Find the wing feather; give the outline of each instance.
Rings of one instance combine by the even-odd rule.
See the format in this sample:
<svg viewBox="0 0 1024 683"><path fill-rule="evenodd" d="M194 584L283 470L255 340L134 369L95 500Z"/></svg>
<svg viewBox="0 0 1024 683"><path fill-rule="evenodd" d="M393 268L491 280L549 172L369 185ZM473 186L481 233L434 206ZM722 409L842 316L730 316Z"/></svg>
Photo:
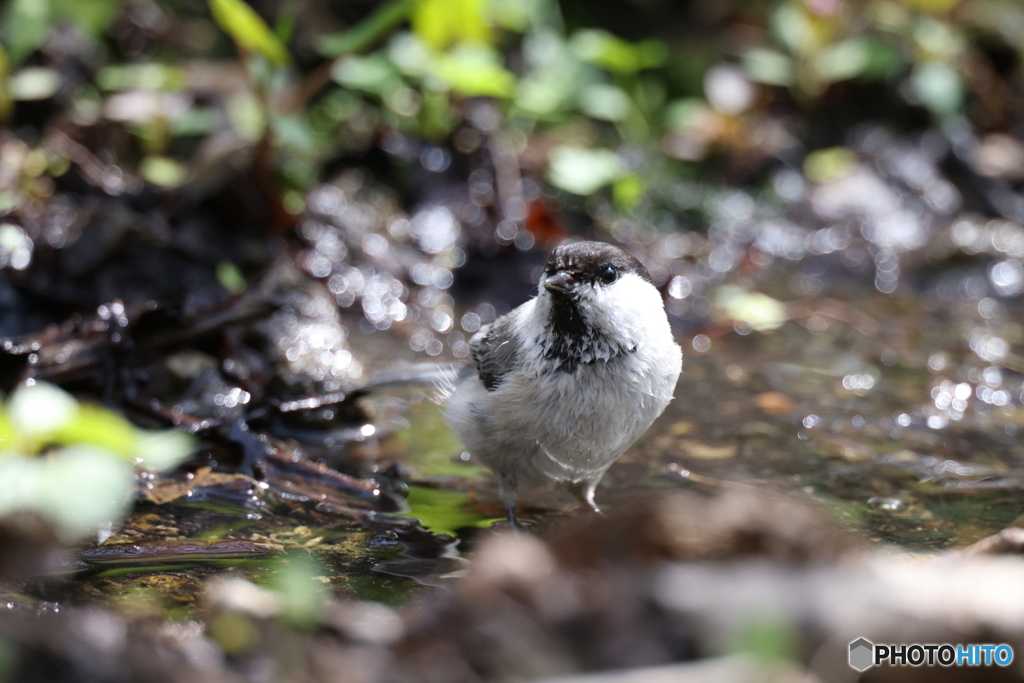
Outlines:
<svg viewBox="0 0 1024 683"><path fill-rule="evenodd" d="M479 376L487 391L493 391L504 382L506 377L514 368L521 349L521 342L514 333L514 321L511 315L506 315L499 318L493 323L481 329L470 341L471 354Z"/></svg>

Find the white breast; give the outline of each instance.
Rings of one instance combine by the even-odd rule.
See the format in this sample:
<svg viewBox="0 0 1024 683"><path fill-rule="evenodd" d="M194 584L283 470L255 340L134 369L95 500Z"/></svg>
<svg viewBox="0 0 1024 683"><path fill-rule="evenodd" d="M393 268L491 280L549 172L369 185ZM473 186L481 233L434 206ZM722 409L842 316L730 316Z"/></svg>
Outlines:
<svg viewBox="0 0 1024 683"><path fill-rule="evenodd" d="M513 495L523 484L547 481L596 482L607 468L643 433L670 402L681 368L681 351L672 336L659 292L649 283L634 274L625 274L614 285L594 287L579 305L588 322L603 335L611 335L631 352L607 362L581 364L572 372L560 371L552 360L544 358L538 339L544 335L550 304L546 291L513 311L522 342L521 364L495 391L487 391L474 374L459 384L446 406L446 419L469 450L495 471L504 493Z"/></svg>

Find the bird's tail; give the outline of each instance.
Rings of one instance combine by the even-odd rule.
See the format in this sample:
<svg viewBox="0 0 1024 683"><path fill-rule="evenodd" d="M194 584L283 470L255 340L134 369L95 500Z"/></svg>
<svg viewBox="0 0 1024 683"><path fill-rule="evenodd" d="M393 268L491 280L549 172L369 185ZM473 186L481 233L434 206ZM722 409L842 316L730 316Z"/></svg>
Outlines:
<svg viewBox="0 0 1024 683"><path fill-rule="evenodd" d="M442 405L454 390L459 377L471 368L468 364L455 362L449 363L440 363L422 362L397 365L385 371L375 373L354 390L360 393L368 393L392 389L411 388L431 388L435 390L430 399Z"/></svg>

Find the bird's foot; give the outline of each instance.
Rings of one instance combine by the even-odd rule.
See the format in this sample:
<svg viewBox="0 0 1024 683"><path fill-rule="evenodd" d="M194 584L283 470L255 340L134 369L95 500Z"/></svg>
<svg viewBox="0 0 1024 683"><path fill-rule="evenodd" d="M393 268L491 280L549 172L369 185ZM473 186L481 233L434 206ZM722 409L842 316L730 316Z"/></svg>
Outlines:
<svg viewBox="0 0 1024 683"><path fill-rule="evenodd" d="M513 530L520 531L524 531L525 529L518 519L515 510L515 505L512 503L507 503L506 506L507 519L510 526Z"/></svg>
<svg viewBox="0 0 1024 683"><path fill-rule="evenodd" d="M602 510L598 507L594 501L594 497L596 486L596 482L573 482L569 484L569 491L581 502L581 507L598 514L603 514Z"/></svg>

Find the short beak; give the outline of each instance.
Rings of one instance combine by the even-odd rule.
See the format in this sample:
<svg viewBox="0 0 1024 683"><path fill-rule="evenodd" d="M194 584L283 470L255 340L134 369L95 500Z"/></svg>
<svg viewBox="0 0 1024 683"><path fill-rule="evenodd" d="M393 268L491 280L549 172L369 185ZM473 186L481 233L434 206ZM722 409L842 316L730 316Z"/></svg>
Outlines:
<svg viewBox="0 0 1024 683"><path fill-rule="evenodd" d="M549 291L553 293L569 294L573 291L577 282L575 278L570 272L564 271L560 271L548 277L544 281L544 287Z"/></svg>

